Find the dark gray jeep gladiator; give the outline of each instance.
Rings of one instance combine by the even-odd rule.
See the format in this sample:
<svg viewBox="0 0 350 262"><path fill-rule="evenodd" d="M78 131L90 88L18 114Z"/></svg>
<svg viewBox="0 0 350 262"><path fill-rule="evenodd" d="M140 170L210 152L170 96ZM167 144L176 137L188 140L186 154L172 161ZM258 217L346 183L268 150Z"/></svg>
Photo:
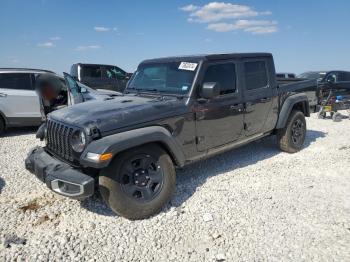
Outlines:
<svg viewBox="0 0 350 262"><path fill-rule="evenodd" d="M88 197L99 191L108 206L116 213L129 219L143 219L158 213L170 199L175 188L175 168L183 167L190 163L243 145L269 135L276 135L278 144L281 150L291 153L299 151L303 145L306 133L305 116L310 116L307 96L297 90L308 84L296 83L279 87L276 82L274 62L271 53L250 53L248 54L226 54L163 58L143 61L129 82L123 95L104 101L95 101L75 105L50 113L47 118L45 129L39 137L46 140L46 146L33 148L25 161L26 168L35 175L53 191L64 196L80 199Z"/></svg>

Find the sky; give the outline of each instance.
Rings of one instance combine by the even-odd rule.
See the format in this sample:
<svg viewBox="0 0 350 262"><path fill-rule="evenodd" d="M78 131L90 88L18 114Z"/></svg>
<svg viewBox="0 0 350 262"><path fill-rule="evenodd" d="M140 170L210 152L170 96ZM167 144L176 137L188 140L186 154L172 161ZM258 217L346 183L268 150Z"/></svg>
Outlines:
<svg viewBox="0 0 350 262"><path fill-rule="evenodd" d="M58 73L69 72L71 64L79 62L109 64L116 65L132 73L143 59L169 56L214 53L265 52L271 52L275 57L276 71L299 73L312 70L350 70L350 1L346 0L287 0L254 0L224 1L136 0L73 1L63 0L0 0L0 67L27 67L53 70Z"/></svg>

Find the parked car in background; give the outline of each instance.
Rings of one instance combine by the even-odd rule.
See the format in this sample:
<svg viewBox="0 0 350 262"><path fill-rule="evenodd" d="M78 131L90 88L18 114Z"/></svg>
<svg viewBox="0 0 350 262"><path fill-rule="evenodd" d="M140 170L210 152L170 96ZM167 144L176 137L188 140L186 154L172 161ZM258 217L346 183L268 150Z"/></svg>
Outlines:
<svg viewBox="0 0 350 262"><path fill-rule="evenodd" d="M318 106L320 103L320 98L323 96L320 93L321 89L330 82L343 82L350 81L349 78L350 73L345 71L310 71L301 74L296 77L298 78L293 79L289 79L288 83L289 82L295 82L309 80L316 80L316 85L311 88L307 87L304 91L307 95L309 99L309 103L312 108L313 113L318 111ZM285 84L288 82L281 80L283 81L279 81L280 85Z"/></svg>
<svg viewBox="0 0 350 262"><path fill-rule="evenodd" d="M311 80L315 79L319 81L323 79L327 73L327 71L307 71L309 72L305 72L297 76L297 78L305 79L309 79Z"/></svg>
<svg viewBox="0 0 350 262"><path fill-rule="evenodd" d="M296 78L296 75L293 73L276 73L276 77L282 79L289 79L293 78L292 79Z"/></svg>
<svg viewBox="0 0 350 262"><path fill-rule="evenodd" d="M6 128L11 127L36 126L40 125L42 121L42 117L39 97L35 89L35 84L38 77L44 74L48 74L56 77L62 84L63 93L68 91L64 78L51 71L36 69L10 69L2 68L0 71L0 133L2 133ZM113 96L121 95L120 93L108 90L101 90L97 91L78 82L78 89L82 96L82 102L97 99L106 99Z"/></svg>
<svg viewBox="0 0 350 262"><path fill-rule="evenodd" d="M8 127L29 126L38 126L41 122L41 117L39 101L38 97L35 91L35 79L42 74L54 74L54 72L37 69L28 69L2 68L0 71L0 133Z"/></svg>
<svg viewBox="0 0 350 262"><path fill-rule="evenodd" d="M342 83L350 81L350 72L346 71L334 70L326 73L322 80L320 81L321 85L323 83L338 83L342 82ZM347 84L348 86L348 83Z"/></svg>
<svg viewBox="0 0 350 262"><path fill-rule="evenodd" d="M325 118L328 111L334 121L341 121L341 114L336 111L343 110L347 110L350 114L350 72L344 71L329 71L326 75L322 80L318 82L319 95L318 116L320 118Z"/></svg>
<svg viewBox="0 0 350 262"><path fill-rule="evenodd" d="M116 66L112 65L92 64L78 63L72 65L70 73L75 79L88 86L95 89L104 89L122 92L125 88L128 81L131 78L132 74L127 72Z"/></svg>

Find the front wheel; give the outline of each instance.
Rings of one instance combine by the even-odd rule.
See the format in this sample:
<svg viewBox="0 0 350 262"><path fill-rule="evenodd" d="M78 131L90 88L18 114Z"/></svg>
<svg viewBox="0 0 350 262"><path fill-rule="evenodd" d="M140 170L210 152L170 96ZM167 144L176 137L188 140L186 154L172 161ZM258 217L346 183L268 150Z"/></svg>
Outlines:
<svg viewBox="0 0 350 262"><path fill-rule="evenodd" d="M281 150L290 153L294 153L300 151L304 143L306 135L306 122L304 114L300 111L293 110L290 115L286 124L285 128L278 130L277 134L278 144Z"/></svg>
<svg viewBox="0 0 350 262"><path fill-rule="evenodd" d="M108 167L102 170L99 179L99 186L101 194L106 203L115 213L132 220L147 218L158 213L162 208L170 199L174 191L176 180L175 169L171 159L167 153L157 145L151 144L131 149L116 157Z"/></svg>

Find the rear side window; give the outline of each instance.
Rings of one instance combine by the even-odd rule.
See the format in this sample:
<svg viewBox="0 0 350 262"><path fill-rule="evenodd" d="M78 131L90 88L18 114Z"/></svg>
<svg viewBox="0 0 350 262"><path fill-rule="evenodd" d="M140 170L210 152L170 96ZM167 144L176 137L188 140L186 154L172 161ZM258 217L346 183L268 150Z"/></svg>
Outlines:
<svg viewBox="0 0 350 262"><path fill-rule="evenodd" d="M288 78L295 78L295 75L293 74L288 74Z"/></svg>
<svg viewBox="0 0 350 262"><path fill-rule="evenodd" d="M0 74L0 88L9 89L29 90L34 90L34 88L32 84L32 79L30 74L24 73L3 73L5 74Z"/></svg>
<svg viewBox="0 0 350 262"><path fill-rule="evenodd" d="M350 72L340 72L339 74L338 81L341 82L345 82L350 81Z"/></svg>
<svg viewBox="0 0 350 262"><path fill-rule="evenodd" d="M279 78L285 78L285 74L276 74L276 77Z"/></svg>
<svg viewBox="0 0 350 262"><path fill-rule="evenodd" d="M268 83L267 73L266 68L266 62L264 61L256 61L252 62L245 62L244 65L245 73L245 77L246 89L248 90L252 90L266 87Z"/></svg>
<svg viewBox="0 0 350 262"><path fill-rule="evenodd" d="M236 75L235 64L233 63L223 63L225 64L209 65L206 71L204 78L203 83L210 82L215 82L219 83L220 87L220 95L230 94L231 93L235 93L236 91Z"/></svg>
<svg viewBox="0 0 350 262"><path fill-rule="evenodd" d="M102 76L102 71L100 66L83 66L82 71L82 76L84 77L97 78L101 78Z"/></svg>

